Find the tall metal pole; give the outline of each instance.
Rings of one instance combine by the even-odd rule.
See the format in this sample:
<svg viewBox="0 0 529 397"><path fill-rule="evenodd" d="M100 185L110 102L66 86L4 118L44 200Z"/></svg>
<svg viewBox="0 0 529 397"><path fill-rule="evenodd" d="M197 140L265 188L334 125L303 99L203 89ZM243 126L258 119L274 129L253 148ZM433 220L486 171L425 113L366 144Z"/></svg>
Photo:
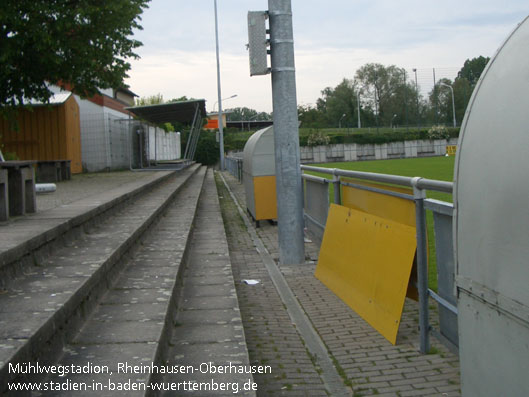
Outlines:
<svg viewBox="0 0 529 397"><path fill-rule="evenodd" d="M456 125L456 121L455 108L454 91L452 86L448 84L442 82L438 83L442 86L448 87L451 91L452 101L453 119L453 126L455 129Z"/></svg>
<svg viewBox="0 0 529 397"><path fill-rule="evenodd" d="M269 7L272 85L276 180L278 220L279 258L281 264L300 264L305 262L304 245L304 233L302 185L300 162L299 135L296 92L294 50L292 19L291 0L268 0Z"/></svg>
<svg viewBox="0 0 529 397"><path fill-rule="evenodd" d="M408 114L407 95L407 83L406 70L403 70L404 74L404 86L403 84L404 90L404 100L405 112L406 128L407 133L409 130Z"/></svg>
<svg viewBox="0 0 529 397"><path fill-rule="evenodd" d="M416 109L417 117L417 121L416 119L418 129L420 129L420 125L419 108L419 95L417 77L417 69L415 68L414 67L413 71L415 75L416 94L416 103L417 107Z"/></svg>
<svg viewBox="0 0 529 397"><path fill-rule="evenodd" d="M435 68L433 68L433 73L434 91L435 111L435 120L436 124L439 124L439 107L438 92L435 72Z"/></svg>
<svg viewBox="0 0 529 397"><path fill-rule="evenodd" d="M361 127L360 107L360 102L359 91L357 91L357 101L358 119L358 129L362 128Z"/></svg>
<svg viewBox="0 0 529 397"><path fill-rule="evenodd" d="M218 97L218 102L219 106L218 117L219 137L220 155L220 170L223 171L224 169L224 150L223 131L222 108L221 88L220 67L219 45L218 30L217 3L218 1L214 0L215 20L215 26L216 48L217 77Z"/></svg>
<svg viewBox="0 0 529 397"><path fill-rule="evenodd" d="M456 121L455 104L455 100L453 87L451 85L450 87L452 95L452 99L453 117L453 126L455 129L457 124Z"/></svg>

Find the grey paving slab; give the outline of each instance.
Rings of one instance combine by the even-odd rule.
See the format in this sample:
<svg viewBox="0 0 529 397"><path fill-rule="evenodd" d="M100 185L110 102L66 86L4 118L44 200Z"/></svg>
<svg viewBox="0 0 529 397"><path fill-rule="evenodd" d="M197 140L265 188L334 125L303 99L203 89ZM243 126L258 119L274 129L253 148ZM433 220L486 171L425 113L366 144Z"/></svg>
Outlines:
<svg viewBox="0 0 529 397"><path fill-rule="evenodd" d="M182 310L178 316L178 322L182 325L198 325L202 324L207 325L215 324L219 325L228 324L240 324L241 322L240 312L237 307L230 309L214 309L192 310Z"/></svg>
<svg viewBox="0 0 529 397"><path fill-rule="evenodd" d="M24 314L27 317L22 328L17 321L22 314L16 310L16 312L5 312L0 315L0 340L11 339L9 338L24 339L29 339L39 328L42 324L50 318L50 313L42 312L32 312Z"/></svg>
<svg viewBox="0 0 529 397"><path fill-rule="evenodd" d="M128 267L121 273L123 277L138 277L149 276L156 277L156 276L165 278L166 277L174 277L178 269L177 265L176 260L172 260L164 262L160 261L155 263L149 262L148 264L144 261L134 261L134 259Z"/></svg>
<svg viewBox="0 0 529 397"><path fill-rule="evenodd" d="M230 273L226 272L226 273L214 275L210 275L209 277L198 276L194 276L186 275L186 285L205 285L224 284L228 284L232 282L233 278Z"/></svg>
<svg viewBox="0 0 529 397"><path fill-rule="evenodd" d="M0 313L15 313L54 312L65 304L70 297L70 293L64 291L48 292L37 292L27 291L8 293L0 295ZM20 320L25 320L25 316L20 316L19 319ZM24 323L20 321L19 324Z"/></svg>
<svg viewBox="0 0 529 397"><path fill-rule="evenodd" d="M114 305L118 304L137 303L166 302L171 298L172 291L168 289L114 289L108 292L101 304L105 305L108 304Z"/></svg>
<svg viewBox="0 0 529 397"><path fill-rule="evenodd" d="M177 327L172 338L172 343L176 346L190 344L215 343L223 343L229 341L237 342L244 341L244 333L241 325L231 324L209 324L205 323L201 324L195 323L189 323Z"/></svg>
<svg viewBox="0 0 529 397"><path fill-rule="evenodd" d="M19 349L26 345L28 339L0 339L0 367L2 367L12 359L15 354L19 351Z"/></svg>
<svg viewBox="0 0 529 397"><path fill-rule="evenodd" d="M108 366L111 371L116 372L120 363L128 363L131 365L151 365L153 359L152 355L153 351L152 346L144 343L107 343L105 344L90 344L86 345L78 344L71 344L65 347L62 354L60 362L65 365L83 365L88 362L95 365Z"/></svg>
<svg viewBox="0 0 529 397"><path fill-rule="evenodd" d="M158 322L163 320L165 318L167 311L167 306L162 302L151 302L149 303L129 303L114 305L111 304L99 305L96 312L91 316L91 321L130 321L145 322L154 321Z"/></svg>
<svg viewBox="0 0 529 397"><path fill-rule="evenodd" d="M232 309L238 307L238 303L237 296L231 293L227 296L215 296L213 300L212 297L204 296L206 297L196 297L184 299L183 298L182 307L188 310L194 309L198 310L203 309Z"/></svg>
<svg viewBox="0 0 529 397"><path fill-rule="evenodd" d="M173 277L169 277L154 275L150 272L145 272L140 275L131 275L121 276L119 282L115 287L115 289L157 289L161 288L166 289L171 289L174 284L175 278ZM176 276L176 270L175 273Z"/></svg>
<svg viewBox="0 0 529 397"><path fill-rule="evenodd" d="M186 286L184 295L184 299L196 297L214 297L212 298L227 296L236 296L235 289L233 283L217 284L197 284Z"/></svg>
<svg viewBox="0 0 529 397"><path fill-rule="evenodd" d="M85 345L98 344L121 343L156 343L160 337L160 329L164 322L164 319L141 322L136 319L133 321L122 321L119 317L104 323L92 321L82 328L80 332L73 341L72 344L81 344Z"/></svg>
<svg viewBox="0 0 529 397"><path fill-rule="evenodd" d="M229 342L215 343L198 343L179 346L177 353L171 360L176 364L197 366L203 363L207 363L211 362L218 365L223 365L230 362L237 364L243 364L247 363L247 352L245 343L240 341L227 341Z"/></svg>

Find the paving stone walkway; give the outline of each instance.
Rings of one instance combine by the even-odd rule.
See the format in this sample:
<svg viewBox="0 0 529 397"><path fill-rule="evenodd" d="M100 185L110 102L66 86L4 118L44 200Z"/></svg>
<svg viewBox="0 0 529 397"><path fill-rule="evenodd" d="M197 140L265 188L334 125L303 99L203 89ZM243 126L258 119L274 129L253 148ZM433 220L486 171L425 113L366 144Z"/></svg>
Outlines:
<svg viewBox="0 0 529 397"><path fill-rule="evenodd" d="M433 338L431 354L421 355L418 351L418 327L417 304L407 299L396 345L392 345L313 276L317 261L318 249L312 242L306 242L307 263L301 266L280 266L281 271L329 352L339 374L354 396L374 395L393 396L460 396L459 359ZM251 361L267 362L275 369L272 376L254 378L260 387L258 395L276 394L295 395L326 395L317 361L309 356L276 291L228 192L219 188L239 302ZM262 222L257 232L269 252L278 261L277 226ZM246 208L244 198L244 186L225 171L223 175L242 208ZM245 285L241 281L248 278L261 280L258 286Z"/></svg>

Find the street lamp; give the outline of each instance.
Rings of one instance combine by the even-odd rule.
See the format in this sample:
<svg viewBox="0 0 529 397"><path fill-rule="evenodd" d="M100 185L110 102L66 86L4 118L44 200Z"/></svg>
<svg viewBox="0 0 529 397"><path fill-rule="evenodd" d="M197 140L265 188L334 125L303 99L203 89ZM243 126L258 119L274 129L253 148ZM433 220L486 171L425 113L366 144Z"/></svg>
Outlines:
<svg viewBox="0 0 529 397"><path fill-rule="evenodd" d="M419 130L420 128L419 107L419 95L417 79L417 70L418 69L414 68L412 69L415 75L416 94L416 102L417 108L416 106L417 120L417 125Z"/></svg>
<svg viewBox="0 0 529 397"><path fill-rule="evenodd" d="M357 102L358 118L358 129L362 128L361 127L360 109L360 104L359 91L357 91Z"/></svg>
<svg viewBox="0 0 529 397"><path fill-rule="evenodd" d="M339 120L339 129L341 129L341 122L344 117L346 117L346 114L344 113Z"/></svg>
<svg viewBox="0 0 529 397"><path fill-rule="evenodd" d="M391 127L394 128L395 128L394 125L394 121L397 116L397 114L394 114L391 120Z"/></svg>
<svg viewBox="0 0 529 397"><path fill-rule="evenodd" d="M220 72L220 63L219 48L218 27L217 6L217 2L218 1L214 0L215 26L216 52L217 74L218 102L219 106L218 117L219 139L220 163L220 171L224 171L224 138L223 133L222 110L221 83Z"/></svg>
<svg viewBox="0 0 529 397"><path fill-rule="evenodd" d="M231 96L226 98L221 99L221 101L226 101L226 100L234 98L238 96L239 95L235 94ZM217 100L214 104L212 112L214 112L216 107L217 103L219 103Z"/></svg>
<svg viewBox="0 0 529 397"><path fill-rule="evenodd" d="M456 125L456 119L455 108L454 91L452 86L448 84L442 82L438 83L442 86L444 86L450 88L452 97L452 101L453 119L453 126L455 129Z"/></svg>

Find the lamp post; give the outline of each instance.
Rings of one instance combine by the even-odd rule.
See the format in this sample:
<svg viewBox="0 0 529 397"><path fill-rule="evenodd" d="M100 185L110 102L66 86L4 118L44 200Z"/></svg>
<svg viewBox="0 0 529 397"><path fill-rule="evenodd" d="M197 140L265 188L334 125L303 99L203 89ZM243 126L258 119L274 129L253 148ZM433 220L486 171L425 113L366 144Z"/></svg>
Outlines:
<svg viewBox="0 0 529 397"><path fill-rule="evenodd" d="M235 94L231 96L226 98L221 99L221 101L226 101L226 100L234 98L238 96L239 95ZM214 104L212 112L214 112L216 107L217 103L219 103L219 101L216 101Z"/></svg>
<svg viewBox="0 0 529 397"><path fill-rule="evenodd" d="M361 127L360 107L360 102L359 91L357 91L357 103L358 121L358 129L362 128Z"/></svg>
<svg viewBox="0 0 529 397"><path fill-rule="evenodd" d="M344 113L339 120L339 129L341 129L341 122L344 117L346 117L346 114Z"/></svg>
<svg viewBox="0 0 529 397"><path fill-rule="evenodd" d="M216 53L217 73L218 102L219 106L218 116L219 138L220 162L220 170L223 171L224 169L224 147L222 115L222 105L221 90L220 67L219 45L218 30L217 3L218 1L214 0L215 24Z"/></svg>
<svg viewBox="0 0 529 397"><path fill-rule="evenodd" d="M417 108L416 108L417 122L417 126L419 130L420 128L419 107L419 95L417 79L417 70L418 69L414 68L412 69L415 75L416 94L416 104Z"/></svg>
<svg viewBox="0 0 529 397"><path fill-rule="evenodd" d="M448 87L451 91L452 99L453 120L453 126L455 129L456 125L456 121L455 106L454 91L452 86L448 84L442 82L438 83L442 86Z"/></svg>

